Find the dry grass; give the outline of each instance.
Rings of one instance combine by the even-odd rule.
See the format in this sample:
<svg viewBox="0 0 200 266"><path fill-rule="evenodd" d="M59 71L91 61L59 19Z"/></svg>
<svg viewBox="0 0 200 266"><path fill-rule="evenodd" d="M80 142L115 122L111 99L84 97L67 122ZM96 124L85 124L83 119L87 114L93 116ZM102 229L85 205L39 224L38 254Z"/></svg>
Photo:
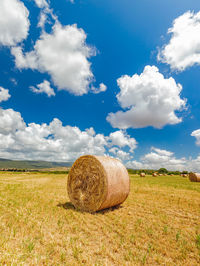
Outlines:
<svg viewBox="0 0 200 266"><path fill-rule="evenodd" d="M200 183L193 183L181 177L168 176L158 177L147 177L142 179L138 176L131 176L131 191L127 200L118 208L113 208L99 212L95 214L84 213L76 211L70 203L66 193L66 176L56 174L0 173L0 265L79 265L83 264L90 265L200 265Z"/></svg>

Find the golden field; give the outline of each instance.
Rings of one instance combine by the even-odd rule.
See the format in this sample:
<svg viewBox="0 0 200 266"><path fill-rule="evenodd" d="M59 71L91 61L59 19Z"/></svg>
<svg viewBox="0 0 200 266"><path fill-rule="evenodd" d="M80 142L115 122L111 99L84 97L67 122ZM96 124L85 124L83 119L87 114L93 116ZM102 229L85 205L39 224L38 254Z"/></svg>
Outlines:
<svg viewBox="0 0 200 266"><path fill-rule="evenodd" d="M131 189L129 197L120 207L112 208L93 214L76 211L69 201L66 188L67 175L51 173L15 173L1 172L0 177L0 265L190 265L200 265L200 183L192 183L186 178L178 176L165 176L155 177L147 176L143 178L131 174Z"/></svg>

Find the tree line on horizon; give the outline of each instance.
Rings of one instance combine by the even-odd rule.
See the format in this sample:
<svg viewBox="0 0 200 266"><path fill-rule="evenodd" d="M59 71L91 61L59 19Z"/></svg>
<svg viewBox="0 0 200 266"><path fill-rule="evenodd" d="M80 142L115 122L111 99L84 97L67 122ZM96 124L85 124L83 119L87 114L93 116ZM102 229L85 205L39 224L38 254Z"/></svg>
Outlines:
<svg viewBox="0 0 200 266"><path fill-rule="evenodd" d="M186 171L169 171L165 168L161 168L157 170L153 169L128 169L129 174L137 174L144 173L148 175L151 175L156 172L156 173L161 174L170 175L174 175L187 174L190 172Z"/></svg>

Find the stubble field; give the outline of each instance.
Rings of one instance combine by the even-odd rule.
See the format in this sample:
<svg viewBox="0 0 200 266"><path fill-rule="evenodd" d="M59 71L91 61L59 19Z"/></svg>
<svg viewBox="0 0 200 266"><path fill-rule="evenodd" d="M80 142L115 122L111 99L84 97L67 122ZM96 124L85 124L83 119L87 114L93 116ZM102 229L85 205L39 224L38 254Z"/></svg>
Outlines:
<svg viewBox="0 0 200 266"><path fill-rule="evenodd" d="M0 265L111 265L200 265L200 183L192 183L186 178L178 176L168 176L154 177L148 176L143 178L131 174L131 191L127 200L119 207L106 210L93 214L76 211L69 201L66 189L67 175L48 173L2 173L0 175Z"/></svg>

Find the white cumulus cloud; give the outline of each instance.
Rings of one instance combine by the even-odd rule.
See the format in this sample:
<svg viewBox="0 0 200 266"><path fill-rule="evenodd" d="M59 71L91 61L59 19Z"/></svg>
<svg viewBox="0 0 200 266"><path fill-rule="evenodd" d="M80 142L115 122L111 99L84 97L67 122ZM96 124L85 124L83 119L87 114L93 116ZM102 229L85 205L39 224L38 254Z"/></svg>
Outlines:
<svg viewBox="0 0 200 266"><path fill-rule="evenodd" d="M95 49L86 45L86 35L83 29L77 28L77 25L71 25L63 26L57 22L54 24L52 34L47 33L43 31L40 37L36 42L33 50L29 52L23 53L22 47L12 47L11 52L15 58L16 66L20 69L27 68L36 69L41 72L46 72L50 75L53 82L60 90L65 90L75 95L82 95L88 93L91 84L94 80L94 76L91 70L91 64L88 60L91 56L95 55ZM101 84L99 88L105 90L105 85Z"/></svg>
<svg viewBox="0 0 200 266"><path fill-rule="evenodd" d="M158 149L153 147L151 152L143 156L139 162L137 161L132 161L134 162L129 161L127 164L128 167L133 168L154 169L165 168L168 170L178 170L182 171L184 170L188 170L188 163L186 159L184 158L177 159L174 155L174 153L169 151Z"/></svg>
<svg viewBox="0 0 200 266"><path fill-rule="evenodd" d="M153 147L150 149L152 150L158 154L162 156L163 155L164 156L168 156L169 157L173 155L173 152L172 152L165 150Z"/></svg>
<svg viewBox="0 0 200 266"><path fill-rule="evenodd" d="M47 1L45 0L34 0L36 4L39 8L45 8L49 7L49 5Z"/></svg>
<svg viewBox="0 0 200 266"><path fill-rule="evenodd" d="M11 109L7 109L5 110L0 108L0 134L3 135L11 135L15 134L17 130L24 130L25 128L25 124L22 118L20 113L15 111Z"/></svg>
<svg viewBox="0 0 200 266"><path fill-rule="evenodd" d="M101 83L100 82L99 88L94 88L96 87L92 86L91 91L95 94L102 93L100 92L105 92L107 90L107 86L105 84Z"/></svg>
<svg viewBox="0 0 200 266"><path fill-rule="evenodd" d="M141 162L134 160L130 161L128 161L126 165L127 168L134 169L143 169L143 164Z"/></svg>
<svg viewBox="0 0 200 266"><path fill-rule="evenodd" d="M194 131L191 133L191 137L192 136L196 138L196 145L199 146L200 146L200 129Z"/></svg>
<svg viewBox="0 0 200 266"><path fill-rule="evenodd" d="M191 171L194 172L200 172L200 155L199 155L195 158L189 157L191 158L186 158L184 157L180 158L176 158L176 157L173 152L152 147L150 152L141 157L139 161L133 160L128 161L126 165L128 168L137 169L152 169L157 170L161 168L165 168L170 171L177 171L175 170L183 171L185 170L189 172Z"/></svg>
<svg viewBox="0 0 200 266"><path fill-rule="evenodd" d="M0 102L5 101L6 101L11 97L9 93L9 90L5 89L2 87L0 87Z"/></svg>
<svg viewBox="0 0 200 266"><path fill-rule="evenodd" d="M81 131L78 127L64 126L60 120L56 118L49 124L44 123L42 124L31 123L27 125L24 121L20 113L10 109L5 110L0 108L0 157L14 159L44 160L57 161L73 161L80 156L85 154L104 155L108 154L110 149L114 148L115 150L111 150L110 153L121 160L127 160L132 158L130 154L136 146L133 147L132 141L129 136L125 136L128 142L124 140L115 142L113 139L113 135L106 136L102 134L96 134L93 128L92 128ZM123 147L127 146L130 151L124 151ZM125 138L121 134L122 139Z"/></svg>
<svg viewBox="0 0 200 266"><path fill-rule="evenodd" d="M113 146L117 146L121 148L126 147L126 146L129 147L131 152L134 151L134 150L137 146L137 141L133 138L132 138L125 132L121 130L117 131L116 131L112 133L110 133L109 138L111 142L112 147Z"/></svg>
<svg viewBox="0 0 200 266"><path fill-rule="evenodd" d="M116 113L110 113L107 118L107 121L115 128L120 128L124 129L132 127L133 128L141 128L149 126L152 126L156 128L161 128L168 124L176 124L181 122L182 118L176 116L175 112L183 109L187 102L179 97L182 89L181 85L176 83L172 77L166 78L160 73L157 67L153 66L146 66L141 76L136 74L131 77L127 75L123 76L117 80L118 85L120 88L120 92L117 96L117 100L122 108L127 109L124 111L119 111Z"/></svg>
<svg viewBox="0 0 200 266"><path fill-rule="evenodd" d="M58 19L56 15L54 14L53 9L50 8L50 6L49 1L43 0L34 0L37 6L41 9L39 18L38 27L42 28L43 31L45 31L45 25L46 23L50 24L55 21L58 22Z"/></svg>
<svg viewBox="0 0 200 266"><path fill-rule="evenodd" d="M119 160L124 161L131 160L132 156L133 157L130 153L131 152L128 152L124 151L117 147L112 147L109 151L110 154L111 152L111 155L115 155L113 156L119 159Z"/></svg>
<svg viewBox="0 0 200 266"><path fill-rule="evenodd" d="M55 93L53 88L51 88L50 83L49 81L45 80L43 82L39 84L35 87L34 86L30 86L30 89L35 93L39 94L44 93L48 95L48 97L55 96Z"/></svg>
<svg viewBox="0 0 200 266"><path fill-rule="evenodd" d="M29 13L23 2L22 2L18 0L1 0L0 3L0 45L9 46L13 46L27 38L30 24L28 19Z"/></svg>
<svg viewBox="0 0 200 266"><path fill-rule="evenodd" d="M188 11L174 20L172 27L168 29L168 34L171 34L171 38L168 44L164 45L158 55L159 60L170 65L171 69L175 70L182 71L189 67L193 66L195 64L200 64L200 12L196 13Z"/></svg>

